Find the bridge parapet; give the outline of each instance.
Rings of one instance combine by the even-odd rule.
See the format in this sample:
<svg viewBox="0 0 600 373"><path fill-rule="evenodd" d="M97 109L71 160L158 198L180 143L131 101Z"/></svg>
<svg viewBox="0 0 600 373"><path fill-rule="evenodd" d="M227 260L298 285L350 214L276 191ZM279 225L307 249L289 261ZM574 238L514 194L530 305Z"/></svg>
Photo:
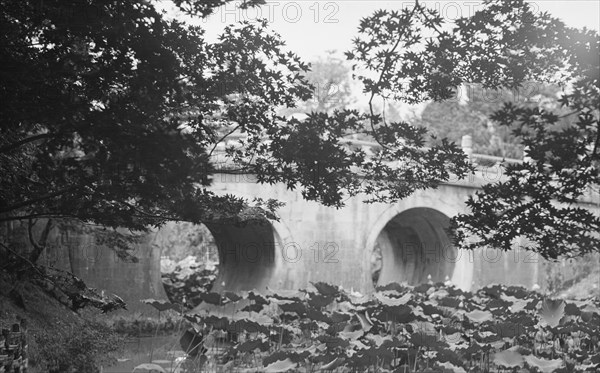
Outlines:
<svg viewBox="0 0 600 373"><path fill-rule="evenodd" d="M473 144L471 135L463 135L461 142L461 146L465 154L476 168L476 172L463 178L459 178L455 175L451 175L449 180L441 184L478 189L483 185L493 182L501 181L505 176L505 166L512 164L518 164L531 161L527 156L527 149L523 159L516 159L477 153L473 153ZM242 142L247 136L240 133L233 133L225 138L222 143L217 145L213 153L216 158L217 172L227 171L231 172L235 170L235 164L231 158L226 154L226 148L242 146ZM370 141L353 138L340 138L339 143L354 149L359 148L364 151L367 155L372 156L376 154L378 150L382 148L380 144L374 141ZM600 206L600 199L597 187L589 187L580 199L581 203ZM423 147L422 150L428 150L428 147Z"/></svg>
<svg viewBox="0 0 600 373"><path fill-rule="evenodd" d="M523 159L516 159L483 154L473 153L472 142L472 137L469 135L464 135L461 142L461 146L464 152L468 157L471 162L477 166L485 167L486 166L500 164L515 164L522 163ZM364 151L367 155L374 155L378 150L382 148L381 144L375 141L362 140L355 138L340 138L338 142L352 148L359 148ZM248 137L241 133L232 133L221 141L215 148L214 154L226 154L226 148L231 147L241 146L241 141ZM429 150L429 147L423 147L422 150Z"/></svg>

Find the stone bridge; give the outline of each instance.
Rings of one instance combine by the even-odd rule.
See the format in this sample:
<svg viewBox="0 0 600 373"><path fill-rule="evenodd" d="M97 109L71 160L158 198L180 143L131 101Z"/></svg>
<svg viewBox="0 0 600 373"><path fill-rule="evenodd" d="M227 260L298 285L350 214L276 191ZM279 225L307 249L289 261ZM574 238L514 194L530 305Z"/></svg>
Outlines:
<svg viewBox="0 0 600 373"><path fill-rule="evenodd" d="M492 161L490 167L480 167L476 173L463 180L452 180L434 189L420 191L395 204L364 204L365 196L349 197L344 208L338 209L303 200L300 191L290 191L283 184L269 185L256 184L253 175L215 174L211 189L218 193L229 193L245 197L275 198L287 203L279 210L280 222L265 222L238 227L231 225L208 225L218 247L220 259L219 273L213 291L232 290L297 289L307 287L310 281L323 281L343 286L345 289L368 293L374 290L371 255L376 247L381 253L381 269L377 283L406 282L413 284L427 281L429 275L433 281L449 280L462 289L471 290L493 283L516 284L531 288L535 284L544 287L544 261L536 255L516 248L512 251L504 252L487 249L472 252L454 249L446 231L451 217L466 211L465 200L485 183L493 182L501 179L503 169L493 157L471 155L467 146L465 151L474 158L479 157L479 161ZM137 252L140 262L136 264L122 262L105 250L93 247L89 237L77 243L80 248L72 257L76 274L84 278L89 285L121 295L135 311L144 309L138 300L146 298L165 299L160 270L160 248L152 244L152 234ZM590 194L580 203L598 212L600 204L600 196Z"/></svg>

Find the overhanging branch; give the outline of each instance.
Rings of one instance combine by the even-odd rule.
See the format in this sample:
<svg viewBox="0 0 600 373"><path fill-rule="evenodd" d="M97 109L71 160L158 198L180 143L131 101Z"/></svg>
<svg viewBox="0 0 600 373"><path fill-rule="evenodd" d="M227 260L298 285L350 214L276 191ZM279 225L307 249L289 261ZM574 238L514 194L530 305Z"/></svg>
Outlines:
<svg viewBox="0 0 600 373"><path fill-rule="evenodd" d="M0 153L5 153L9 152L26 144L32 142L42 139L49 138L54 136L53 134L45 133L33 136L21 140L4 146L0 148Z"/></svg>
<svg viewBox="0 0 600 373"><path fill-rule="evenodd" d="M17 203L6 207L0 208L0 213L5 213L24 207L52 198L59 196L73 190L77 189L76 185L71 187L47 194L38 198L33 199Z"/></svg>

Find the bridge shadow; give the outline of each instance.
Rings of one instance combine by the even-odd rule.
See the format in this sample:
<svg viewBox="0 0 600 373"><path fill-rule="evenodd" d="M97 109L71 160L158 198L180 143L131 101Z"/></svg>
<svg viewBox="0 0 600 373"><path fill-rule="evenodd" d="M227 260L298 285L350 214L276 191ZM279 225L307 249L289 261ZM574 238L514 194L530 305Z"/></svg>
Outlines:
<svg viewBox="0 0 600 373"><path fill-rule="evenodd" d="M223 224L205 223L215 239L219 254L219 271L212 290L214 292L230 291L235 292L257 289L265 289L274 274L276 266L275 251L279 245L272 224L266 220L254 220L239 224Z"/></svg>

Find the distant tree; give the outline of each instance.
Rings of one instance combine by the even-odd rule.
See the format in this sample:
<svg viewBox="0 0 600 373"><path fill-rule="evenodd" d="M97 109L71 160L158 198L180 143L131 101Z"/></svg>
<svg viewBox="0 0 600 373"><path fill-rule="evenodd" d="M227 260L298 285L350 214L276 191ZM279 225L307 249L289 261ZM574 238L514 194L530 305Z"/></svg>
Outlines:
<svg viewBox="0 0 600 373"><path fill-rule="evenodd" d="M482 91L467 90L460 95L469 95L466 101L450 100L430 103L425 106L421 114L413 123L427 128L435 138L430 139L430 143L437 143L444 137L459 144L463 135L471 135L473 140L473 150L477 153L512 158L522 158L522 146L519 140L512 135L509 128L499 126L488 118L490 114L501 108L503 101L494 99L495 105L490 105L482 95ZM500 91L506 99L506 94L509 90Z"/></svg>
<svg viewBox="0 0 600 373"><path fill-rule="evenodd" d="M509 158L521 159L523 155L523 145L518 137L514 135L510 127L501 125L489 118L507 102L523 105L531 108L538 107L545 110L553 110L562 115L568 112L560 106L558 98L562 91L561 87L533 82L525 82L522 87L515 89L484 89L478 84L465 85L458 88L454 97L448 100L428 103L413 123L427 128L436 137L431 139L429 143L439 143L444 138L459 143L463 135L471 135L473 139L473 150L477 153ZM573 120L565 115L559 122L566 124Z"/></svg>
<svg viewBox="0 0 600 373"><path fill-rule="evenodd" d="M343 110L351 107L356 101L353 92L351 72L351 68L345 60L337 56L335 50L329 50L327 54L310 63L310 69L305 75L306 80L313 86L313 94L310 99L299 103L296 108L287 108L282 111L282 114L320 112L326 112L331 114L335 110Z"/></svg>

